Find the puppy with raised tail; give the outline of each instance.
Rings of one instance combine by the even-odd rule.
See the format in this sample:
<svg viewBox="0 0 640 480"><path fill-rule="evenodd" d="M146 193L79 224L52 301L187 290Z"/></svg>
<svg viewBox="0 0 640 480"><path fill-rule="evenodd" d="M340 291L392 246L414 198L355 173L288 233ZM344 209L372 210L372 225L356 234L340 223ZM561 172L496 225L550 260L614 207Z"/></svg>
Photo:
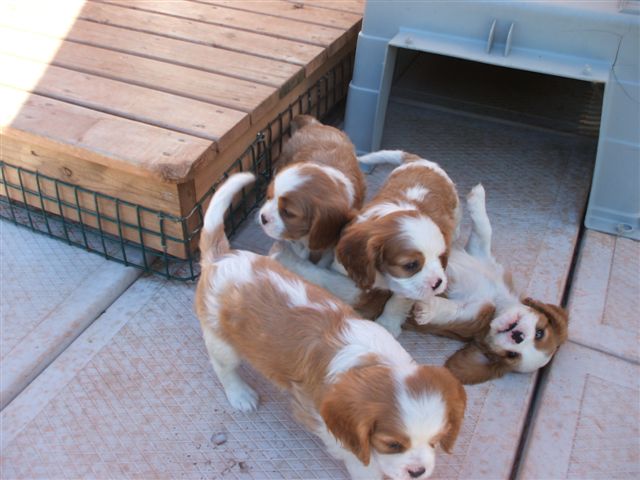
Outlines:
<svg viewBox="0 0 640 480"><path fill-rule="evenodd" d="M377 292L373 296L385 295L386 290L394 294L386 303L383 313L376 321L387 328L395 337L400 334L401 326L415 301L427 301L434 296L443 293L447 287L447 277L445 272L452 243L457 234L460 216L458 195L454 184L446 173L438 164L400 150L383 150L359 157L360 163L369 164L391 163L398 166L390 173L388 179L371 201L366 204L358 216L346 226L336 248L336 260L333 267L352 278L361 290Z"/></svg>
<svg viewBox="0 0 640 480"><path fill-rule="evenodd" d="M259 211L258 219L265 233L271 238L289 242L299 256L328 267L333 260L333 251L342 229L355 215L362 206L366 191L366 185L363 174L359 168L353 145L345 134L332 126L324 125L311 116L299 115L292 120L292 136L284 145L279 160L279 171L267 189L266 202Z"/></svg>
<svg viewBox="0 0 640 480"><path fill-rule="evenodd" d="M331 454L343 460L352 478L365 479L389 478L403 480L428 478L434 468L436 446L450 453L459 432L465 409L466 395L460 382L445 368L417 364L393 337L383 328L372 322L358 318L352 309L322 289L306 282L270 258L239 250L231 250L224 232L223 217L235 194L254 180L252 174L238 174L229 178L215 194L206 212L200 243L202 271L196 294L196 309L211 362L231 405L238 410L249 411L258 407L258 395L238 374L237 368L242 359L291 396L296 417L308 428L322 439Z"/></svg>
<svg viewBox="0 0 640 480"><path fill-rule="evenodd" d="M521 299L515 291L508 275L491 253L492 228L486 211L484 187L476 185L467 197L467 205L472 221L472 230L465 249L457 248L452 249L448 268L449 286L444 297L436 297L425 303L416 302L411 323L420 331L447 336L470 342L447 360L446 365L464 384L478 383L501 376L510 371L523 372L532 372L546 365L561 344L566 340L568 317L566 311L560 307L529 298Z"/></svg>

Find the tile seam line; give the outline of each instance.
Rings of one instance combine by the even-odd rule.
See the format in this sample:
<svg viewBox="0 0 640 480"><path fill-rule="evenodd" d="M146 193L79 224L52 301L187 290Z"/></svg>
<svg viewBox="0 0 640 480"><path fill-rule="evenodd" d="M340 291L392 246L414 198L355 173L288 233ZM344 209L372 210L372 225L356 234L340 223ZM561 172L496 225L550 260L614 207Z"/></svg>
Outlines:
<svg viewBox="0 0 640 480"><path fill-rule="evenodd" d="M546 387L547 381L556 356L544 367L538 371L527 410L523 426L515 453L513 462L508 480L519 480L534 424L540 407L540 403ZM560 304L563 308L567 307L577 268L578 260L583 247L587 229L584 225L587 209L585 204L580 219L580 224L565 284L562 295ZM587 193L587 199L591 192L591 187Z"/></svg>
<svg viewBox="0 0 640 480"><path fill-rule="evenodd" d="M602 348L596 346L590 345L581 341L573 340L568 340L568 342L585 348L591 351L597 352L604 355L612 357L625 362L640 366L640 360L634 359L613 353Z"/></svg>
<svg viewBox="0 0 640 480"><path fill-rule="evenodd" d="M140 4L125 5L116 3L104 2L100 0L90 0L90 1L101 4L119 7L131 10L160 15L181 20L191 21L207 25L223 27L248 33L258 34L280 40L285 40L297 43L314 46L322 48L329 48L333 42L326 44L297 38L289 37L279 34L261 31L257 31L233 25L225 24L218 22L173 14L147 8L137 5L144 5L144 3ZM286 18L286 20L300 23L303 27L309 24L296 20ZM261 14L258 12L250 12L246 10L234 9L233 10L257 14ZM325 28L332 28L338 32L343 30L336 27L329 27L322 25Z"/></svg>

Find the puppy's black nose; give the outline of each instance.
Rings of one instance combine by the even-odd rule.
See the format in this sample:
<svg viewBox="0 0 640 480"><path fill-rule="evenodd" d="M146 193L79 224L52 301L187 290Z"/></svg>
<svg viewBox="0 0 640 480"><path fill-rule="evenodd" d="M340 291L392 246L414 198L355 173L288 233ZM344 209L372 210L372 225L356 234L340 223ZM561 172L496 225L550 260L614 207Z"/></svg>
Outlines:
<svg viewBox="0 0 640 480"><path fill-rule="evenodd" d="M442 279L438 279L432 287L433 290L436 290L442 283Z"/></svg>
<svg viewBox="0 0 640 480"><path fill-rule="evenodd" d="M265 225L269 222L268 221L265 215L264 214L260 214L260 219L262 224Z"/></svg>
<svg viewBox="0 0 640 480"><path fill-rule="evenodd" d="M426 469L423 467L420 468L416 470L413 470L409 469L408 471L409 475L413 478L417 478L421 476L425 473Z"/></svg>
<svg viewBox="0 0 640 480"><path fill-rule="evenodd" d="M524 335L521 331L517 330L514 330L511 335L513 340L518 344L519 344L524 341Z"/></svg>

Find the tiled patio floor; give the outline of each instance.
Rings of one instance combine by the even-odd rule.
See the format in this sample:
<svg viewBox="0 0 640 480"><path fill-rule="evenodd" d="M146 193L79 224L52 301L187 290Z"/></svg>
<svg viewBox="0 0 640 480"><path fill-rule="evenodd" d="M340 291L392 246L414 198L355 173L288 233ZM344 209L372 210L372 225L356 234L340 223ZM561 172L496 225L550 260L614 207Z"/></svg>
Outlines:
<svg viewBox="0 0 640 480"><path fill-rule="evenodd" d="M0 409L4 406L18 393L70 343L76 336L111 304L141 273L133 268L127 268L43 235L39 235L7 222L1 222L0 227L0 269L1 273L0 298L0 328L2 334L0 338Z"/></svg>
<svg viewBox="0 0 640 480"><path fill-rule="evenodd" d="M296 424L288 410L287 397L246 367L244 373L262 396L258 412L244 415L231 410L210 367L192 306L194 285L143 276L124 293L0 414L2 422L2 478L347 478L343 466L328 457L320 443ZM537 400L519 474L520 478L637 478L640 473L638 342L617 343L617 335L637 336L638 243L586 232L570 292L571 339L550 366L535 396L536 375L515 374L468 389L469 403L460 438L452 455L440 454L434 478L508 478L513 470L532 398ZM496 255L513 269L517 286L530 295L557 302L561 298L571 262L589 184L592 147L578 138L510 125L479 124L473 119L392 103L386 118L398 128L387 128L383 145L388 148L405 148L437 161L448 170L463 195L480 180L487 190L488 213L493 223ZM404 331L399 340L418 361L440 364L459 344L449 340ZM262 252L271 244L250 220L233 240L236 246ZM379 167L368 179L372 192L383 181L388 170ZM597 333L604 326L611 329L610 337Z"/></svg>

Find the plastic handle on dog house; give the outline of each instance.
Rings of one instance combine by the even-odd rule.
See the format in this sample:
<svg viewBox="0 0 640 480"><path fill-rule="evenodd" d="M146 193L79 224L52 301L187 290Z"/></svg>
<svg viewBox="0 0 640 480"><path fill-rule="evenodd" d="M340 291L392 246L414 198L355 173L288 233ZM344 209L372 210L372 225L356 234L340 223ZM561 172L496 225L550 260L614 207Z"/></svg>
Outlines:
<svg viewBox="0 0 640 480"><path fill-rule="evenodd" d="M507 36L505 44L504 53L505 57L509 55L511 50L512 40L514 27L515 23L511 23Z"/></svg>
<svg viewBox="0 0 640 480"><path fill-rule="evenodd" d="M487 41L486 47L485 49L486 53L490 53L491 49L492 48L495 36L495 30L497 22L497 21L498 20L494 19L491 25L488 36Z"/></svg>

